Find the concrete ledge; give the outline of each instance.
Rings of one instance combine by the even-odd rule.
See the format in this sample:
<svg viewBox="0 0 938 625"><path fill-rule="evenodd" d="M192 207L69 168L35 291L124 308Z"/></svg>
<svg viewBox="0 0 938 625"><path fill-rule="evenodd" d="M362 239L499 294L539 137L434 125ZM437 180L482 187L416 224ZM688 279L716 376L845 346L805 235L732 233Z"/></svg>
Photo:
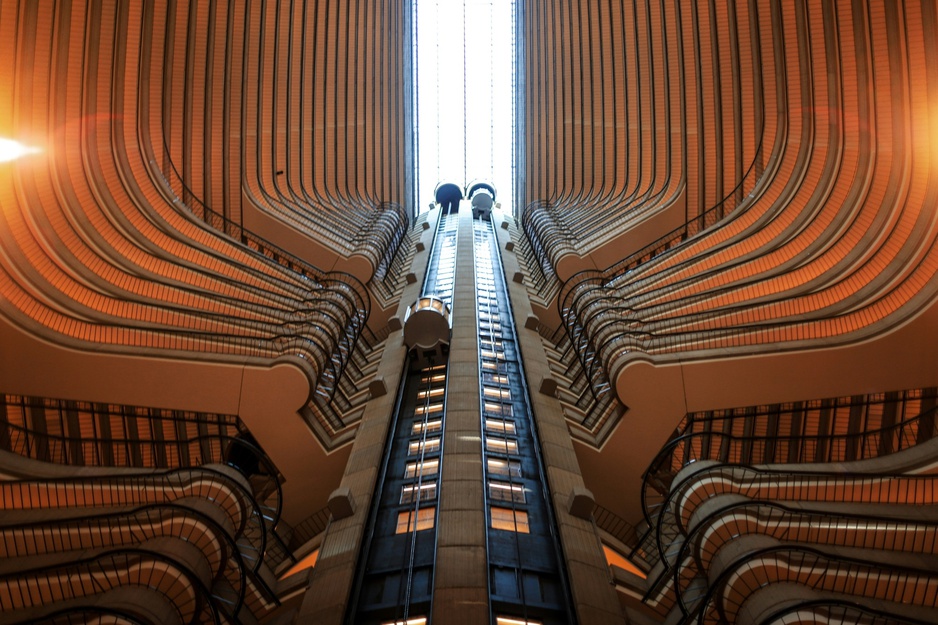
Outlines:
<svg viewBox="0 0 938 625"><path fill-rule="evenodd" d="M354 514L355 507L353 498L349 488L342 486L333 491L329 498L328 506L334 520L346 518Z"/></svg>

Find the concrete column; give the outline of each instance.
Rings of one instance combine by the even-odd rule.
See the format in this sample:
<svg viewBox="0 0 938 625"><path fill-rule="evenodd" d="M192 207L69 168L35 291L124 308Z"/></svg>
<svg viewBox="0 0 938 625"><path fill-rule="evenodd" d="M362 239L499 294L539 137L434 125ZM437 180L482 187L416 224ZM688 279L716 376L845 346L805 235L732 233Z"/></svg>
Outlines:
<svg viewBox="0 0 938 625"><path fill-rule="evenodd" d="M489 622L488 581L485 546L486 534L486 512L484 507L479 386L478 377L478 343L471 212L465 202L465 210L460 210L453 309L453 332L449 360L443 456L440 480L437 549L432 622L437 624L458 625L475 625Z"/></svg>

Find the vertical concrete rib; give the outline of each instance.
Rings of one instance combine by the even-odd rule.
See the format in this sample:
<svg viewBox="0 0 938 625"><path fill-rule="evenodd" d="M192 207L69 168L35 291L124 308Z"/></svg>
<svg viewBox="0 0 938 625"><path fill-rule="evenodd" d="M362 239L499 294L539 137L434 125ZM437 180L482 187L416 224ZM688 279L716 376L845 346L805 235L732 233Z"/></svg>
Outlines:
<svg viewBox="0 0 938 625"><path fill-rule="evenodd" d="M486 524L482 486L482 453L479 422L480 406L478 387L478 338L476 334L476 296L475 292L472 217L471 210L458 213L460 220L453 301L453 329L449 359L449 384L443 461L440 482L440 503L437 538L438 542L432 618L433 623L472 624L489 622L485 541Z"/></svg>

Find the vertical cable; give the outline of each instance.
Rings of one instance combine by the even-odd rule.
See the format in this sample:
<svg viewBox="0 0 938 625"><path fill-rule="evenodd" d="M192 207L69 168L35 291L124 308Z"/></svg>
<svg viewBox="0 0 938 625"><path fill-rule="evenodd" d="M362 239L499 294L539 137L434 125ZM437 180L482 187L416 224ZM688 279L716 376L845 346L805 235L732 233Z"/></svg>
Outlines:
<svg viewBox="0 0 938 625"><path fill-rule="evenodd" d="M490 134L489 149L490 155L489 160L490 172L488 180L494 184L495 178L494 153L494 132L495 118L494 95L494 37L491 28L489 34L489 126L489 136ZM493 24L494 17L492 1L490 0L489 5L489 25Z"/></svg>
<svg viewBox="0 0 938 625"><path fill-rule="evenodd" d="M429 408L432 398L434 361L431 355L429 359L429 366L424 370L427 376L425 389L426 393L423 404L423 417L421 423L421 435L418 443L420 452L417 462L415 475L416 481L411 487L414 499L408 522L410 531L410 546L405 589L403 621L408 621L411 599L418 527L418 518L422 496L423 475L426 452L426 445L430 412Z"/></svg>
<svg viewBox="0 0 938 625"><path fill-rule="evenodd" d="M463 185L467 182L468 177L467 172L467 148L468 142L467 121L468 117L467 96L467 84L468 80L467 65L466 16L466 4L464 0L462 6L463 15L462 24L463 46L463 148Z"/></svg>

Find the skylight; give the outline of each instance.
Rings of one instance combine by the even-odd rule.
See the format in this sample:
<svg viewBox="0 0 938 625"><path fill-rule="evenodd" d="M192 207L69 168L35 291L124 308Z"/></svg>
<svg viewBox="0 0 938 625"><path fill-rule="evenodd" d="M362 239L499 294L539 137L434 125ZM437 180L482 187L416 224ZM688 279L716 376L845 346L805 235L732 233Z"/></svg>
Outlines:
<svg viewBox="0 0 938 625"><path fill-rule="evenodd" d="M462 187L473 180L484 180L495 185L503 211L511 211L514 177L514 20L515 0L416 0L416 85L418 138L417 175L418 211L425 211L433 200L433 192L438 182L452 182Z"/></svg>

